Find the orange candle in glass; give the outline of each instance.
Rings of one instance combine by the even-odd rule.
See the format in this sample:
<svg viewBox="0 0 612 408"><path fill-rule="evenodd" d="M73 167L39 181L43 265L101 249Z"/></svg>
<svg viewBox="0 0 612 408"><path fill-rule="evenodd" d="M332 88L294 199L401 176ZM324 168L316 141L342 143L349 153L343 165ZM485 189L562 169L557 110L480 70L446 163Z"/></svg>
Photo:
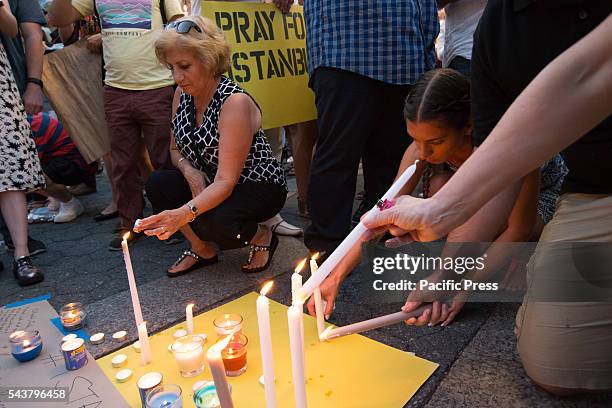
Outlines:
<svg viewBox="0 0 612 408"><path fill-rule="evenodd" d="M231 338L227 346L221 351L221 355L227 376L233 377L241 375L247 368L247 349L248 339L244 334L236 333Z"/></svg>

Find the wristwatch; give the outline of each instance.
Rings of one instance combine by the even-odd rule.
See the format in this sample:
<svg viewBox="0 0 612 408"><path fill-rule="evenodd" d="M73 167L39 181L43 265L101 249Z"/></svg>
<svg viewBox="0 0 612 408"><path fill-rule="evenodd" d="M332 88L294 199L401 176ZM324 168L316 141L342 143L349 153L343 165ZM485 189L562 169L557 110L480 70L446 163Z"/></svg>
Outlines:
<svg viewBox="0 0 612 408"><path fill-rule="evenodd" d="M192 222L196 219L198 215L198 211L197 207L190 202L186 203L185 205L188 207L192 214L192 218L189 222L191 223Z"/></svg>

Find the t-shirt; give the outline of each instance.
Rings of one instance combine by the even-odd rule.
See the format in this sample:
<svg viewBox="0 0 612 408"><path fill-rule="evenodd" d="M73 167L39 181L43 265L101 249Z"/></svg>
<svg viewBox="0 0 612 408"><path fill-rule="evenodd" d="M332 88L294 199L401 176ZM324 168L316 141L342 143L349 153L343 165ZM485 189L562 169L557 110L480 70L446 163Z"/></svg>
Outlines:
<svg viewBox="0 0 612 408"><path fill-rule="evenodd" d="M70 161L75 164L87 174L94 174L97 170L97 163L87 164L77 147L59 121L46 113L42 112L35 115L28 115L28 122L30 122L32 132L32 136L35 142L40 162L45 166L51 159L60 157Z"/></svg>
<svg viewBox="0 0 612 408"><path fill-rule="evenodd" d="M612 11L612 1L587 0L489 0L474 36L474 43L471 65L471 79L473 130L474 141L479 144L486 138L512 103L544 67L601 23ZM565 149L562 154L569 171L564 181L562 192L597 194L612 194L612 116L609 116L580 139ZM557 101L549 100L551 106ZM530 137L539 137L536 133Z"/></svg>
<svg viewBox="0 0 612 408"><path fill-rule="evenodd" d="M486 4L488 0L461 0L447 5L444 9L446 17L445 19L444 50L442 61L443 67L448 67L453 58L460 56L471 61L473 39L473 35Z"/></svg>
<svg viewBox="0 0 612 408"><path fill-rule="evenodd" d="M22 37L18 34L14 39L0 34L1 39L10 63L20 94L24 94L27 83L27 70L24 45ZM18 24L25 23L36 23L42 26L47 24L38 0L9 0L10 8L12 13L16 19Z"/></svg>
<svg viewBox="0 0 612 408"><path fill-rule="evenodd" d="M95 6L101 19L103 48L106 74L105 83L110 86L117 88L131 90L145 90L156 89L174 84L170 71L158 61L155 55L154 44L157 37L157 30L162 29L163 25L159 7L159 0L95 0ZM84 16L94 14L94 0L72 0L73 7ZM165 0L165 11L168 19L183 14L178 0Z"/></svg>

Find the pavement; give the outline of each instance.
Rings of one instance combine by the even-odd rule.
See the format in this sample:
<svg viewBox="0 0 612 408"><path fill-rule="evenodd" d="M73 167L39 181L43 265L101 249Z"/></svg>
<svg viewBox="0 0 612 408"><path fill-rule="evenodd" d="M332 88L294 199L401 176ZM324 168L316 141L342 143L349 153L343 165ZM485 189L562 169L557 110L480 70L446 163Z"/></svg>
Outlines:
<svg viewBox="0 0 612 408"><path fill-rule="evenodd" d="M513 326L517 304L468 304L455 322L446 327L411 327L399 325L374 330L364 334L377 341L438 363L440 366L405 407L612 407L612 394L561 399L555 398L536 388L527 378L516 353ZM66 303L79 301L86 305L89 333L102 332L109 334L119 330L128 330L128 338L124 344L108 342L88 348L97 359L137 339L122 253L107 250L117 219L96 224L92 219L110 200L110 189L103 176L98 176L98 193L81 197L87 212L75 221L65 224L35 224L30 226L30 235L46 243L49 251L35 257L35 263L45 270L45 282L26 288L19 287L12 277L10 269L12 257L9 252L0 249L0 257L6 269L0 275L0 305L51 293L50 303L57 311ZM167 245L153 238L142 239L130 247L143 312L152 333L171 326L184 319L184 305L195 300L195 315L209 310L252 291L257 291L264 282L274 277L276 286L269 297L284 304L290 304L290 276L296 263L308 254L301 238L281 237L279 247L269 270L259 274L245 275L238 268L247 256L247 249L225 251L222 255L222 262L174 279L167 278L165 271L187 244ZM340 290L331 323L342 325L397 311L402 304L381 302L375 303L361 295L363 273L357 270L347 278ZM290 194L282 215L288 222L305 227L309 221L298 215L294 179L289 179Z"/></svg>

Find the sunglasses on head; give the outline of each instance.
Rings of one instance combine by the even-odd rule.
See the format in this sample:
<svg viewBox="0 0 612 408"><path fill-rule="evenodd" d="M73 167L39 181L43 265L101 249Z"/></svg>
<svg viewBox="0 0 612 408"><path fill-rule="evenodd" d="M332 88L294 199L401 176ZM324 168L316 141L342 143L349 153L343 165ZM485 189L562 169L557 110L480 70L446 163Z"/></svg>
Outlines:
<svg viewBox="0 0 612 408"><path fill-rule="evenodd" d="M179 20L181 21L176 21L168 23L165 28L166 31L169 31L175 28L177 32L181 34L185 34L189 33L192 28L196 30L197 32L201 33L202 31L198 25L194 21L188 20Z"/></svg>

